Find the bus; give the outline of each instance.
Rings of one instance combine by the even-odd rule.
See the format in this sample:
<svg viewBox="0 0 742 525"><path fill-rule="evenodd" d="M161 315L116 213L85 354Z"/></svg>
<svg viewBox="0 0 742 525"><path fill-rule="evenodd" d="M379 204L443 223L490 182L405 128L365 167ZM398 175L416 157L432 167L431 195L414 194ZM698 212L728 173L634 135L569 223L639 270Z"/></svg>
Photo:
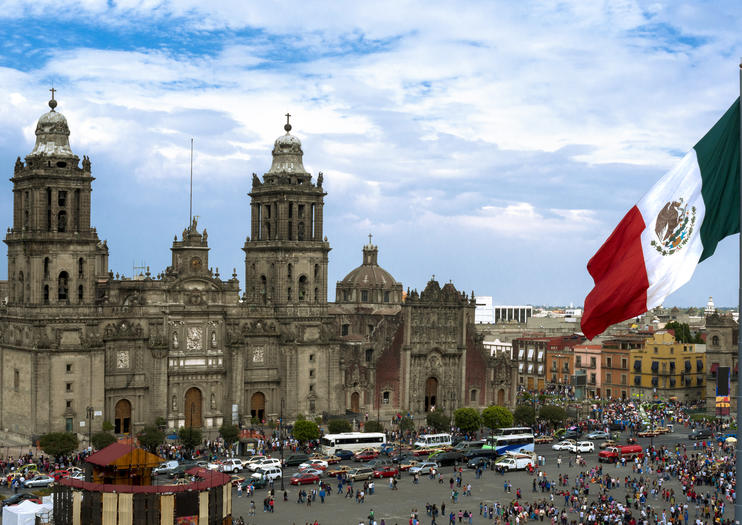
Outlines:
<svg viewBox="0 0 742 525"><path fill-rule="evenodd" d="M530 427L508 427L496 429L493 433L493 435L499 436L519 434L532 434L533 432Z"/></svg>
<svg viewBox="0 0 742 525"><path fill-rule="evenodd" d="M368 448L374 448L379 449L382 445L386 443L386 437L384 433L371 433L349 432L348 433L330 434L326 434L320 438L320 446L323 453L329 455L334 455L337 449L349 450L355 452Z"/></svg>
<svg viewBox="0 0 742 525"><path fill-rule="evenodd" d="M418 448L427 448L445 446L450 446L452 443L451 434L442 433L441 434L437 434L419 435L417 441L413 444Z"/></svg>
<svg viewBox="0 0 742 525"><path fill-rule="evenodd" d="M481 449L486 449L495 450L499 456L508 452L534 452L534 436L531 432L527 434L512 434L491 436L487 438L487 442Z"/></svg>

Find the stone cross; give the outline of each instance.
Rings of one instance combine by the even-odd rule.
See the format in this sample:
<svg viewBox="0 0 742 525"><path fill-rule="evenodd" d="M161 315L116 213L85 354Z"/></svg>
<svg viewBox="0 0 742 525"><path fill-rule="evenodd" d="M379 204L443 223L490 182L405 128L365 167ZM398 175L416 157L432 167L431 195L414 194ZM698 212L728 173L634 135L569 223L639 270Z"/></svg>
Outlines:
<svg viewBox="0 0 742 525"><path fill-rule="evenodd" d="M370 234L368 235L369 239L369 245L373 244L372 243L372 234Z"/></svg>
<svg viewBox="0 0 742 525"><path fill-rule="evenodd" d="M291 113L286 113L286 115L285 115L287 118L287 125L290 124L289 120L291 115L289 114Z"/></svg>
<svg viewBox="0 0 742 525"><path fill-rule="evenodd" d="M54 95L56 91L55 88L52 87L50 90L50 91L52 95L52 100L54 100Z"/></svg>

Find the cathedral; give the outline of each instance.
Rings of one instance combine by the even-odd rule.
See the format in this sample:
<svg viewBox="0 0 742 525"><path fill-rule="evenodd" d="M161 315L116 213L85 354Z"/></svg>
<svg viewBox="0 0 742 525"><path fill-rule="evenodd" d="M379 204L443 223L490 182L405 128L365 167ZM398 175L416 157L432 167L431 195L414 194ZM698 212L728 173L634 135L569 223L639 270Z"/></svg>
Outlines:
<svg viewBox="0 0 742 525"><path fill-rule="evenodd" d="M13 174L13 219L7 231L8 280L0 285L0 367L0 430L30 437L52 431L95 432L108 420L118 434L133 433L162 417L170 428L199 427L207 437L215 437L221 424L265 422L299 415L378 420L387 425L402 413L423 421L426 412L437 408L449 413L462 406L514 405L514 369L506 356L491 356L474 330L474 297L431 278L423 291L407 290L378 264L379 249L371 240L362 249L361 264L336 285L336 302L328 303L328 259L330 244L323 231L323 173L314 177L304 169L302 145L287 122L272 151L272 165L262 177L253 174L250 193L251 224L244 243L244 279L242 286L236 272L227 278L209 269L208 233L194 220L173 240L171 264L160 273L129 278L115 276L108 266L109 248L91 223L93 173L89 156L78 157L70 148L68 124L52 95L50 109L37 120L35 148L23 159L17 158Z"/></svg>

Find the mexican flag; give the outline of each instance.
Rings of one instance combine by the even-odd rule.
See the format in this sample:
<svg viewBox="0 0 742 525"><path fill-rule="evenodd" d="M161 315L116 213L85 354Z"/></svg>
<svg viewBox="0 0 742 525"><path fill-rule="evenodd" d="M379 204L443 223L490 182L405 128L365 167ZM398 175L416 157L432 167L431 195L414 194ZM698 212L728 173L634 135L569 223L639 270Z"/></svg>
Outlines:
<svg viewBox="0 0 742 525"><path fill-rule="evenodd" d="M739 179L740 145L740 109L738 98L724 115L679 163L661 178L625 216L586 266L596 284L585 300L581 326L585 336L591 339L611 325L641 314L663 303L666 297L690 280L697 264L713 254L720 240L739 231L740 184Z"/></svg>

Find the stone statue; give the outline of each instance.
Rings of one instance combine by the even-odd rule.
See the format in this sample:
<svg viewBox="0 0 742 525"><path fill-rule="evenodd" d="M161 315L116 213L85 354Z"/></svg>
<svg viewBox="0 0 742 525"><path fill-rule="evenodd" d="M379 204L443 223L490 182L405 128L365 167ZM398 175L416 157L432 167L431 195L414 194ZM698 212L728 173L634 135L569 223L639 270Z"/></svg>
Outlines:
<svg viewBox="0 0 742 525"><path fill-rule="evenodd" d="M318 188L322 188L323 180L323 173L321 172L319 172L317 180L317 186Z"/></svg>
<svg viewBox="0 0 742 525"><path fill-rule="evenodd" d="M83 156L82 167L83 167L83 171L90 172L91 168L91 164L90 160L88 156Z"/></svg>
<svg viewBox="0 0 742 525"><path fill-rule="evenodd" d="M260 181L259 177L254 173L252 175L252 182L253 186L261 186L262 184Z"/></svg>
<svg viewBox="0 0 742 525"><path fill-rule="evenodd" d="M172 339L172 345L174 349L178 349L179 347L179 343L178 339L177 332L173 332Z"/></svg>

